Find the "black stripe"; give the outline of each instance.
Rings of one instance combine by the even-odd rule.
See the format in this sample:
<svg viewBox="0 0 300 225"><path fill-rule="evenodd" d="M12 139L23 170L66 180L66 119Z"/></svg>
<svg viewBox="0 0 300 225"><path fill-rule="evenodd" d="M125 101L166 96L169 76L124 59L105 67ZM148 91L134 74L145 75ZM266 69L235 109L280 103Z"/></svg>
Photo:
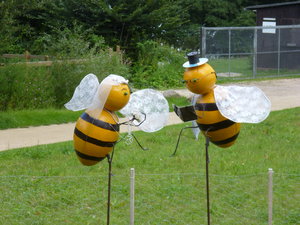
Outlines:
<svg viewBox="0 0 300 225"><path fill-rule="evenodd" d="M218 108L216 104L217 103L198 103L196 104L195 105L195 110L202 111L217 111L218 109Z"/></svg>
<svg viewBox="0 0 300 225"><path fill-rule="evenodd" d="M217 145L220 145L227 144L233 141L238 137L239 133L237 133L237 134L227 139L219 141L210 141L213 143Z"/></svg>
<svg viewBox="0 0 300 225"><path fill-rule="evenodd" d="M97 126L98 127L109 130L114 131L119 131L119 124L113 124L105 122L101 120L96 119L92 117L88 114L87 113L83 113L81 116L82 119L85 120L85 121Z"/></svg>
<svg viewBox="0 0 300 225"><path fill-rule="evenodd" d="M75 127L75 128L74 132L76 136L84 141L94 144L98 146L105 147L113 147L115 143L116 142L106 142L90 137L89 136L85 134L80 131Z"/></svg>
<svg viewBox="0 0 300 225"><path fill-rule="evenodd" d="M230 120L225 120L217 123L209 124L203 124L197 123L199 127L202 131L216 131L222 129L227 128L236 123Z"/></svg>
<svg viewBox="0 0 300 225"><path fill-rule="evenodd" d="M99 157L91 156L84 154L80 152L75 149L76 154L81 158L88 160L97 161L101 161L107 157Z"/></svg>

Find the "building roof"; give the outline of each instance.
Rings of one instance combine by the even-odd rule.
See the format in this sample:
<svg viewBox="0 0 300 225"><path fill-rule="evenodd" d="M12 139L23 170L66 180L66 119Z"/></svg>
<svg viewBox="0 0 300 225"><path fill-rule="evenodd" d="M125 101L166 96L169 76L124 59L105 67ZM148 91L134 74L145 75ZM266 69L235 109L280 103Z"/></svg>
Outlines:
<svg viewBox="0 0 300 225"><path fill-rule="evenodd" d="M281 3L265 4L261 5L249 6L244 9L253 10L264 8L278 7L282 6L291 5L300 4L300 1L295 1L291 2L285 2Z"/></svg>

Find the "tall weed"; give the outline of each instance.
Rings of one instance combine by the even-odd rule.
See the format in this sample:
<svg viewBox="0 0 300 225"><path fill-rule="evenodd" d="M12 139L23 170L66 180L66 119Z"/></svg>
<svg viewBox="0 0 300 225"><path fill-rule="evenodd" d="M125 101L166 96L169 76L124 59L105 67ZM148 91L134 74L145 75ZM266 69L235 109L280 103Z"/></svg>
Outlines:
<svg viewBox="0 0 300 225"><path fill-rule="evenodd" d="M182 78L183 69L182 66L185 60L184 53L173 48L169 45L153 41L146 41L142 43L138 43L137 47L138 49L138 59L132 69L131 80L136 88L148 88L148 87L164 89L164 88L177 87L181 87L182 85L180 82Z"/></svg>
<svg viewBox="0 0 300 225"><path fill-rule="evenodd" d="M103 50L96 55L92 56L87 56L87 58L75 61L62 60L56 61L55 60L51 66L44 66L40 67L36 66L29 66L25 64L10 64L0 68L0 92L1 96L0 101L0 110L3 111L8 110L31 109L37 109L53 107L58 108L62 108L64 104L71 98L76 87L84 76L89 73L93 73L98 76L99 82L107 75L114 73L128 78L129 70L128 65L122 61L122 53L118 53L107 50Z"/></svg>
<svg viewBox="0 0 300 225"><path fill-rule="evenodd" d="M11 73L12 77L7 77L7 80L10 80L11 89L10 98L8 102L7 107L13 109L30 109L52 107L55 101L54 96L54 92L52 79L51 72L48 67L31 67L24 65L20 65L8 66L12 69Z"/></svg>
<svg viewBox="0 0 300 225"><path fill-rule="evenodd" d="M122 54L114 52L107 50L103 50L97 55L84 60L79 63L72 63L65 61L64 63L60 62L55 63L52 67L52 72L54 79L54 93L56 101L55 102L55 106L59 108L63 106L66 102L70 100L76 87L84 76L90 73L95 74L98 78L100 83L104 78L110 74L117 74L128 78L129 70L128 65L122 62Z"/></svg>

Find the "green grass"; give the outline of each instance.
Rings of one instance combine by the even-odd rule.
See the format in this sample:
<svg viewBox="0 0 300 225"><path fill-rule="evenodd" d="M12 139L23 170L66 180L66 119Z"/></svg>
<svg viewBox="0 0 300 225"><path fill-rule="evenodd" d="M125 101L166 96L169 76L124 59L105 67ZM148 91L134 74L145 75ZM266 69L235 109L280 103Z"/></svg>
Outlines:
<svg viewBox="0 0 300 225"><path fill-rule="evenodd" d="M267 224L267 172L269 167L274 169L274 225L295 224L299 221L299 159L300 107L286 110L271 112L270 116L263 122L259 124L243 124L237 143L230 148L224 150L210 144L210 178L211 210L212 224L236 225L243 224ZM2 206L0 210L0 224L106 224L107 161L103 161L92 167L81 166L73 151L72 142L64 142L55 144L12 150L0 153L0 199ZM136 224L206 224L205 191L205 178L204 139L202 135L198 141L194 139L190 130L186 130L183 134L178 153L175 157L169 157L174 149L180 129L188 124L181 124L167 127L156 133L135 132L140 143L151 150L143 152L135 142L129 145L123 141L116 145L113 165L112 192L112 205L111 224L129 224L129 168L136 168Z"/></svg>
<svg viewBox="0 0 300 225"><path fill-rule="evenodd" d="M63 109L36 109L32 110L8 111L0 111L0 129L17 128L24 127L55 124L59 124L71 122L75 122L80 115L81 115L83 111L74 112ZM173 112L172 104L175 104L181 106L189 104L189 102L186 98L182 97L168 97L167 99L169 103L169 110ZM121 113L117 115L122 116Z"/></svg>
<svg viewBox="0 0 300 225"><path fill-rule="evenodd" d="M16 128L23 127L36 126L43 125L58 124L72 122L76 121L79 116L81 115L82 111L74 112L62 109L36 109L35 110L31 110L9 111L0 111L0 129Z"/></svg>
<svg viewBox="0 0 300 225"><path fill-rule="evenodd" d="M222 82L231 82L235 80L252 79L250 80L270 79L270 77L280 78L284 77L299 77L300 73L300 69L285 69L281 68L278 72L277 68L273 69L263 69L257 68L256 75L257 76L253 77L253 63L251 57L233 57L229 59L225 58L215 59L211 59L208 63L212 66L217 73L223 73L229 71L233 73L239 73L242 75L239 77L217 77Z"/></svg>

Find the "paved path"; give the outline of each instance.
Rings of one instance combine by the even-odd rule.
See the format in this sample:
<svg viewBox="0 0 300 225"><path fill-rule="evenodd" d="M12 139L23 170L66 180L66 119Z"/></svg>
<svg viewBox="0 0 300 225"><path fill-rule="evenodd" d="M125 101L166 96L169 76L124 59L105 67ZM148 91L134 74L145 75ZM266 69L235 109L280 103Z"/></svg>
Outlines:
<svg viewBox="0 0 300 225"><path fill-rule="evenodd" d="M23 147L54 143L72 140L73 132L75 124L73 123L69 123L67 124L55 125L12 129L0 130L0 151ZM300 107L300 78L288 79L272 80L257 82L243 82L238 84L247 86L252 85L261 88L270 99L272 104L272 111L296 107ZM189 91L185 89L169 91L169 93L187 97L192 95ZM168 125L181 123L182 122L174 113L170 113ZM127 126L121 126L121 132L127 132Z"/></svg>

